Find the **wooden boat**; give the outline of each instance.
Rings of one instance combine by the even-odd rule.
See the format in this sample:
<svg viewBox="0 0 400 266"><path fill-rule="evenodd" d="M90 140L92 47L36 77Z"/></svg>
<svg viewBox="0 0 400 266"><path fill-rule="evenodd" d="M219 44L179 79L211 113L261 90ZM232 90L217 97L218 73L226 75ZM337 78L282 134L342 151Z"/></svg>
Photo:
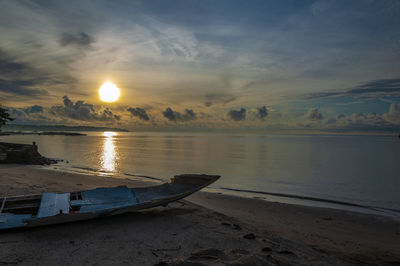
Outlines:
<svg viewBox="0 0 400 266"><path fill-rule="evenodd" d="M129 188L125 186L106 188L98 188L90 190L79 191L67 193L45 193L37 195L32 195L16 196L0 198L0 229L6 229L22 227L30 227L84 220L141 210L158 206L165 206L170 203L184 198L216 181L221 176L213 175L202 175L186 174L184 175L178 175L171 179L171 182L149 187Z"/></svg>

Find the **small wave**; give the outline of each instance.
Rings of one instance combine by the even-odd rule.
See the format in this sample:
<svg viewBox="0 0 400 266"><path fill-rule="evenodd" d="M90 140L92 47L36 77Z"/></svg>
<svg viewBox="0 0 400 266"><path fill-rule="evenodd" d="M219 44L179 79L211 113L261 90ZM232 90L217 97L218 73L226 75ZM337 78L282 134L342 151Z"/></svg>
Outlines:
<svg viewBox="0 0 400 266"><path fill-rule="evenodd" d="M118 172L106 171L92 168L88 167L73 166L69 167L73 169L78 169L88 171L95 173L106 174L112 174L112 176L116 176L115 177L119 175L123 176L127 176L143 178L159 181L163 181L163 179L161 178L151 176L136 174L126 173L122 172Z"/></svg>
<svg viewBox="0 0 400 266"><path fill-rule="evenodd" d="M83 170L94 172L105 172L109 173L110 172L104 171L100 171L100 170L88 167L72 166L69 168L73 168Z"/></svg>
<svg viewBox="0 0 400 266"><path fill-rule="evenodd" d="M275 196L280 197L292 198L305 200L321 202L334 204L347 206L354 207L370 209L371 210L383 212L388 211L398 213L400 213L400 209L396 209L381 207L371 206L348 202L314 197L291 194L281 193L272 192L260 191L242 189L238 189L225 187L220 187L220 189L230 191L249 193L260 194Z"/></svg>
<svg viewBox="0 0 400 266"><path fill-rule="evenodd" d="M163 181L163 179L162 178L152 177L153 176L140 175L127 173L123 173L124 175L129 176L138 177L150 179L159 181Z"/></svg>

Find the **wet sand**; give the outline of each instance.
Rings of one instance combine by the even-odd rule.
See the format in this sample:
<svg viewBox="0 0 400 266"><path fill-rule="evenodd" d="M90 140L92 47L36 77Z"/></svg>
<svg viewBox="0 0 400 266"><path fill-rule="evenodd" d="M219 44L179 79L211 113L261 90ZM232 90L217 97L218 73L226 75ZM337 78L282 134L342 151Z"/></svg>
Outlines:
<svg viewBox="0 0 400 266"><path fill-rule="evenodd" d="M112 265L223 265L227 264L244 265L328 265L350 265L359 264L396 265L400 264L400 222L383 216L370 215L338 210L291 205L203 192L199 192L182 201L154 209L88 221L27 229L0 232L0 265L20 264L25 265ZM39 193L51 191L64 192L91 188L124 185L131 186L147 186L149 182L93 176L49 170L34 166L0 165L0 196Z"/></svg>

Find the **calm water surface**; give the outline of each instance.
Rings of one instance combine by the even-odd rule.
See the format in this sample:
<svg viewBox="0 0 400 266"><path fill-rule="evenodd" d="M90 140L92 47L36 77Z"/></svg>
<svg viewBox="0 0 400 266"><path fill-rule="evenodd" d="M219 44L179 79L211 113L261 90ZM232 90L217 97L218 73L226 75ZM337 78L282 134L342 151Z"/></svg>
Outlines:
<svg viewBox="0 0 400 266"><path fill-rule="evenodd" d="M64 159L69 161L68 167L89 168L113 176L121 176L121 173L151 176L167 180L174 175L184 173L198 173L219 174L223 177L211 187L215 190L226 191L221 188L230 188L299 195L395 209L400 209L400 140L392 136L340 136L318 135L256 135L173 133L130 133L103 132L99 133L88 133L88 136L44 136L26 135L1 137L2 141L25 143L37 142L42 156Z"/></svg>

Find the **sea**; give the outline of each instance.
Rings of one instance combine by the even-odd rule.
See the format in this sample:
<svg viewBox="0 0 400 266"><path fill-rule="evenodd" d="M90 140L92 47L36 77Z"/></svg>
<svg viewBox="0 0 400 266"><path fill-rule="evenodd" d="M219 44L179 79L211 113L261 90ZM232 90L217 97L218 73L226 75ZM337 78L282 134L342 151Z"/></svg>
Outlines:
<svg viewBox="0 0 400 266"><path fill-rule="evenodd" d="M400 139L395 135L311 135L202 133L129 132L109 132L83 132L86 136L17 135L1 136L0 141L32 144L35 140L42 155L51 158L61 159L64 161L50 167L56 170L102 175L111 178L121 178L136 179L158 182L163 182L178 174L191 173L216 174L221 175L220 179L205 190L213 192L255 198L277 202L369 212L400 217Z"/></svg>

